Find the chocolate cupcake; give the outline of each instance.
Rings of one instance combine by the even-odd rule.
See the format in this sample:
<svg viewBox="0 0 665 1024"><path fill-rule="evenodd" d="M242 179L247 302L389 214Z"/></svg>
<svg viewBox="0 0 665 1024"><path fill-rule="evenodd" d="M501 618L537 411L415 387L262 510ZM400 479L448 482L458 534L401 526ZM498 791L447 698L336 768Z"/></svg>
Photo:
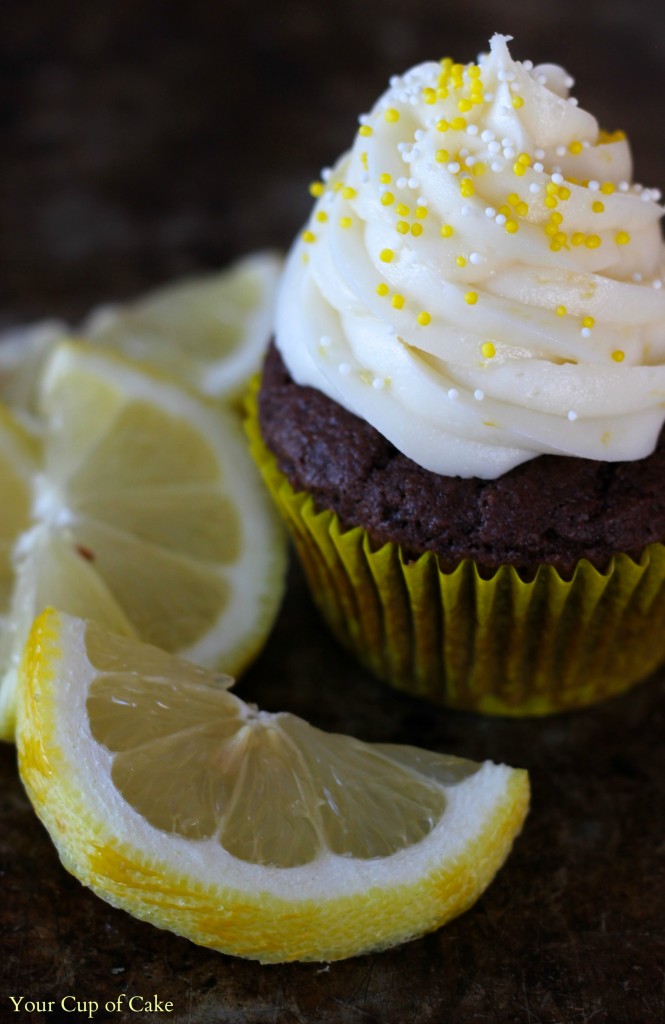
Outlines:
<svg viewBox="0 0 665 1024"><path fill-rule="evenodd" d="M275 345L267 358L253 432L255 455L293 533L316 599L338 637L375 673L400 687L458 707L512 714L541 713L585 704L627 688L665 658L665 548L665 447L658 441L665 415L665 303L657 192L632 184L629 146L622 133L607 134L567 95L571 82L561 68L512 61L504 37L497 36L478 64L427 63L394 80L361 124L352 148L313 190L318 197L309 222L290 254L278 304Z"/></svg>

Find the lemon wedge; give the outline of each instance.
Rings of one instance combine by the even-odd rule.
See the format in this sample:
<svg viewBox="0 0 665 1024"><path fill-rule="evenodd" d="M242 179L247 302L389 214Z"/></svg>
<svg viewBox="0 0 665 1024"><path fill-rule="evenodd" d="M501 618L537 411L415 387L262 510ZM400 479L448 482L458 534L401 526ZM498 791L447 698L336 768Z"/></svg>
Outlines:
<svg viewBox="0 0 665 1024"><path fill-rule="evenodd" d="M38 385L38 410L44 438L41 468L32 476L29 524L18 534L12 550L13 596L5 628L0 635L0 737L13 737L16 675L20 654L35 615L49 603L104 624L107 628L183 653L197 662L239 674L260 650L274 621L282 595L286 560L285 539L248 454L239 423L229 413L164 379L140 369L120 357L80 343L62 342L53 349Z"/></svg>
<svg viewBox="0 0 665 1024"><path fill-rule="evenodd" d="M32 499L32 480L40 464L40 445L37 437L28 431L12 414L9 409L0 405L0 480L2 484L2 513L0 517L0 628L4 627L15 583L12 553L17 536L27 529L30 522Z"/></svg>
<svg viewBox="0 0 665 1024"><path fill-rule="evenodd" d="M75 335L122 354L134 361L158 370L204 394L235 404L243 395L249 380L259 369L271 334L277 284L282 266L282 258L275 252L259 251L240 259L222 271L183 279L161 287L131 302L104 306L92 311L75 330L56 320L19 327L4 332L0 346L0 398L11 405L32 409L35 403L34 382L49 351L58 340Z"/></svg>
<svg viewBox="0 0 665 1024"><path fill-rule="evenodd" d="M157 366L205 394L233 401L242 396L249 380L259 370L272 328L275 295L282 264L281 258L273 252L258 252L240 260L223 272L184 280L159 289L132 303L100 310L81 325L81 334L96 343L120 351L133 360Z"/></svg>
<svg viewBox="0 0 665 1024"><path fill-rule="evenodd" d="M480 764L407 746L367 744L345 736L324 733L291 714L261 712L227 691L231 681L130 638L113 636L97 626L49 609L35 622L22 660L17 741L21 776L34 807L53 838L66 868L111 904L205 946L266 962L339 959L394 945L438 927L472 905L504 861L527 813L529 790L527 772L489 763Z"/></svg>

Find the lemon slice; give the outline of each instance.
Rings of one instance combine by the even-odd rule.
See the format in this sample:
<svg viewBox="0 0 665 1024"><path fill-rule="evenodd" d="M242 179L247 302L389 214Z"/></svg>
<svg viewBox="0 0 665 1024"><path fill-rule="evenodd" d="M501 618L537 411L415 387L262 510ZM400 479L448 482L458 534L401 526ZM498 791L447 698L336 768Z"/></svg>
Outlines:
<svg viewBox="0 0 665 1024"><path fill-rule="evenodd" d="M18 734L19 768L32 803L54 840L66 868L113 905L210 948L267 962L339 959L397 944L436 928L468 908L484 890L506 858L526 815L529 795L527 772L391 744L367 744L345 736L324 733L289 713L263 713L227 691L230 681L131 639L113 636L83 621L49 609L34 624L22 662Z"/></svg>
<svg viewBox="0 0 665 1024"><path fill-rule="evenodd" d="M2 513L0 517L0 625L4 627L15 583L12 559L12 552L17 536L29 526L32 497L31 482L40 462L40 446L37 438L21 425L5 406L0 406L0 480L2 484Z"/></svg>
<svg viewBox="0 0 665 1024"><path fill-rule="evenodd" d="M282 263L278 254L260 251L244 258L222 273L181 281L153 292L133 303L99 310L82 325L81 334L96 343L114 348L134 360L157 366L208 395L234 400L242 395L251 376L258 371L272 330L275 294Z"/></svg>
<svg viewBox="0 0 665 1024"><path fill-rule="evenodd" d="M31 522L15 543L12 562L16 578L7 627L0 637L0 737L12 739L17 665L24 642L35 615L49 603L99 622L114 631L135 636L237 675L258 653L273 623L282 595L286 558L284 537L248 454L240 426L229 413L120 358L81 343L62 342L52 351L38 388L38 406L43 428L43 465L32 481Z"/></svg>

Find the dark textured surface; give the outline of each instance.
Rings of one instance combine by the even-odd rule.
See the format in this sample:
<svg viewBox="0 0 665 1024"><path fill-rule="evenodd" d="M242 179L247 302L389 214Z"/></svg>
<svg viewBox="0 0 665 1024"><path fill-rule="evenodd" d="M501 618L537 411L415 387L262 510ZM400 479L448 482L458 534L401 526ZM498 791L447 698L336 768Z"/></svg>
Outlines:
<svg viewBox="0 0 665 1024"><path fill-rule="evenodd" d="M416 0L256 3L166 0L96 3L85 0L4 0L1 7L0 322L8 324L48 315L80 317L95 302L131 295L180 273L211 268L259 246L285 246L304 219L310 202L306 184L348 144L362 112L394 73L419 60L448 53L469 61L495 28L514 32L516 56L565 62L578 80L577 95L609 127L629 127L640 180L651 186L665 184L661 122L665 7L642 0L564 0L547 6L507 0L460 5ZM330 965L261 966L208 952L109 908L67 875L22 792L11 747L0 747L0 1021L63 1023L80 1017L57 1010L63 995L102 1005L123 992L174 1000L173 1013L95 1014L93 1021L172 1021L181 1024L658 1024L665 1020L664 747L663 673L624 697L592 710L543 721L504 721L434 710L380 686L353 664L322 629L295 568L285 607L267 648L238 691L269 709L287 708L323 726L374 740L411 742L476 758L492 757L532 770L533 813L508 864L475 908L439 933L381 955ZM55 1001L51 1015L14 1013L8 995Z"/></svg>
<svg viewBox="0 0 665 1024"><path fill-rule="evenodd" d="M386 542L399 543L407 554L416 557L426 551L435 551L446 569L469 557L488 570L507 563L532 575L541 563L554 564L562 574L571 575L578 560L585 557L602 570L619 551L638 557L645 545L665 540L665 438L650 457L635 462L603 463L580 459L545 456L526 462L495 480L443 477L423 469L400 452L375 429L315 389L295 385L273 343L266 358L259 400L262 435L294 489L312 494L318 507L336 511L344 527L364 526L377 547Z"/></svg>

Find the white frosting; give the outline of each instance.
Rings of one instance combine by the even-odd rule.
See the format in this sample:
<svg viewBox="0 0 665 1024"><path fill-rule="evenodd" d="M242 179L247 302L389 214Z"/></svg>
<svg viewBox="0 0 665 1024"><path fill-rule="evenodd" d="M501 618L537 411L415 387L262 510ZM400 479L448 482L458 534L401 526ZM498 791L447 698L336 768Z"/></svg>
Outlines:
<svg viewBox="0 0 665 1024"><path fill-rule="evenodd" d="M474 67L428 62L395 79L362 124L351 148L326 179L305 231L292 248L278 298L276 342L295 381L314 386L373 425L409 457L429 470L448 475L494 477L543 452L610 461L641 458L653 451L665 414L665 292L660 276L665 264L656 192L631 184L631 156L625 137L600 133L596 120L567 97L571 81L561 67L513 62L504 36L493 37L490 51Z"/></svg>

